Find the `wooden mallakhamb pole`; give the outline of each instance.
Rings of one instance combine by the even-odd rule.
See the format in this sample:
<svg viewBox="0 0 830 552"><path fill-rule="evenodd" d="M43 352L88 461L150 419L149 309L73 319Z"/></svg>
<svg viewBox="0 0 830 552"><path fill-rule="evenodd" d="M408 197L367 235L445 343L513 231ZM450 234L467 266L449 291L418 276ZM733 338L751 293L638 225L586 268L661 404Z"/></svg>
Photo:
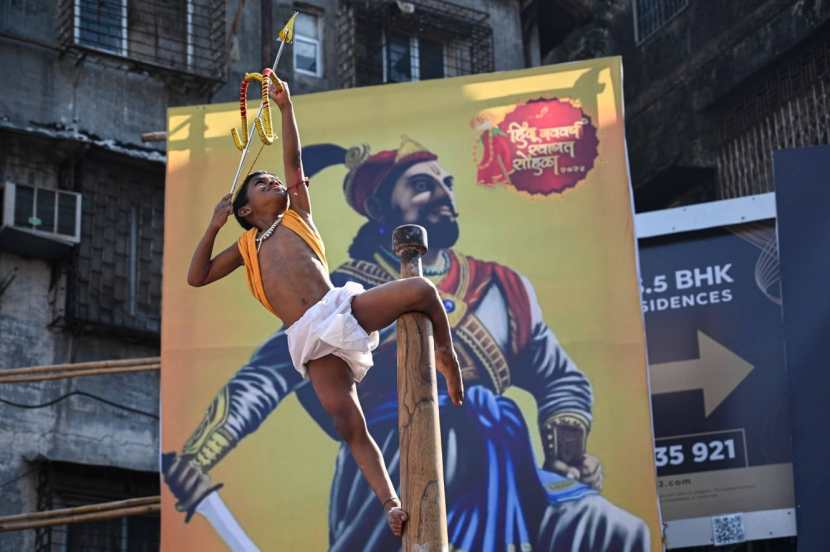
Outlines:
<svg viewBox="0 0 830 552"><path fill-rule="evenodd" d="M400 483L403 508L410 514L403 534L403 552L436 552L449 550L448 542L441 438L437 397L437 382L432 324L424 314L408 313L397 320L397 382L399 409L400 461ZM401 278L422 276L421 258L427 251L427 234L423 226L405 225L397 228L393 234L395 253L401 260Z"/></svg>

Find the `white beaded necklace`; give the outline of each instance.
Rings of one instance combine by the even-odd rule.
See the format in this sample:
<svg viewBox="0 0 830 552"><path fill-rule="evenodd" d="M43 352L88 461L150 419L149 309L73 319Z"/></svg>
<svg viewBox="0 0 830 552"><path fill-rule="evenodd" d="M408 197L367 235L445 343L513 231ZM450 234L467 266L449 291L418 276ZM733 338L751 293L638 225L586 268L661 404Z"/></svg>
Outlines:
<svg viewBox="0 0 830 552"><path fill-rule="evenodd" d="M271 236L281 221L283 217L279 216L270 227L263 232L260 236L256 238L257 246L257 254L260 250L261 246L263 242Z"/></svg>

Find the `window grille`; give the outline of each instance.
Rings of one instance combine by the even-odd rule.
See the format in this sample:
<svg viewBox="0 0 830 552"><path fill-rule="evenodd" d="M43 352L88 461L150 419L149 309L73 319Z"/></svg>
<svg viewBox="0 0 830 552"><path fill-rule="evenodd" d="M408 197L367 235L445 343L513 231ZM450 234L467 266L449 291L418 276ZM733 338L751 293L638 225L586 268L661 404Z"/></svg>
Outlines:
<svg viewBox="0 0 830 552"><path fill-rule="evenodd" d="M64 48L93 53L102 56L128 60L146 68L154 68L219 81L223 76L225 60L225 2L221 0L59 0L57 9L59 40Z"/></svg>
<svg viewBox="0 0 830 552"><path fill-rule="evenodd" d="M318 77L322 77L322 33L321 18L313 14L300 13L295 23L295 38L293 46L294 66L295 71L302 74Z"/></svg>
<svg viewBox="0 0 830 552"><path fill-rule="evenodd" d="M59 462L43 461L37 471L37 502L39 511L80 506L158 494L158 474L106 467ZM34 552L154 552L160 549L160 521L158 513L139 516L130 516L98 521L41 527L35 530Z"/></svg>
<svg viewBox="0 0 830 552"><path fill-rule="evenodd" d="M634 5L634 23L636 40L637 44L641 44L667 24L677 15L689 6L689 0L635 0Z"/></svg>
<svg viewBox="0 0 830 552"><path fill-rule="evenodd" d="M719 133L720 143L717 156L719 198L729 198L768 192L774 189L772 158L774 149L793 148L830 143L830 26L826 26L811 39L749 79L719 104L716 109L720 123Z"/></svg>
<svg viewBox="0 0 830 552"><path fill-rule="evenodd" d="M493 71L493 36L488 13L439 0L420 0L416 2L404 2L380 0L346 0L341 3L338 15L338 74L341 86L348 87L457 76Z"/></svg>

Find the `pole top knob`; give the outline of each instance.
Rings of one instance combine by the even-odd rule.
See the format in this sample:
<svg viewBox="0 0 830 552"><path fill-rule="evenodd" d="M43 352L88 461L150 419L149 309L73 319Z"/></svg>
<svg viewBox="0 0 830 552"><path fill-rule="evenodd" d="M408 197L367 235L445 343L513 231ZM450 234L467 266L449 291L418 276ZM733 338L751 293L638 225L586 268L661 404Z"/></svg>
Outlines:
<svg viewBox="0 0 830 552"><path fill-rule="evenodd" d="M427 233L426 229L420 225L408 224L397 227L393 233L393 242L395 254L400 257L408 250L415 250L419 256L424 255L427 251L428 246Z"/></svg>

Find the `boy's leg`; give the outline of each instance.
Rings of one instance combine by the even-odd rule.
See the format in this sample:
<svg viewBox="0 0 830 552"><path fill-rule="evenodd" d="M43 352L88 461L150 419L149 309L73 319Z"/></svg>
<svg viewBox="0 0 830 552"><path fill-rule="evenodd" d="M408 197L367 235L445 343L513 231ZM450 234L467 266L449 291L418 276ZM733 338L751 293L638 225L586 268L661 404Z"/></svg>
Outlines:
<svg viewBox="0 0 830 552"><path fill-rule="evenodd" d="M436 367L446 378L450 396L455 405L460 405L463 401L463 385L460 368L453 346L449 322L439 294L434 285L427 278L413 277L394 281L373 288L355 297L352 301L352 313L364 329L368 332L379 330L393 323L403 314L411 312L418 312L427 316L432 322L435 334L436 348Z"/></svg>
<svg viewBox="0 0 830 552"><path fill-rule="evenodd" d="M387 520L393 532L399 536L407 516L400 508L400 502L390 479L380 450L368 431L362 409L358 399L356 388L347 364L341 359L332 355L311 361L307 364L308 376L323 407L332 418L338 432L347 444L358 466L378 499L382 501L387 514Z"/></svg>

